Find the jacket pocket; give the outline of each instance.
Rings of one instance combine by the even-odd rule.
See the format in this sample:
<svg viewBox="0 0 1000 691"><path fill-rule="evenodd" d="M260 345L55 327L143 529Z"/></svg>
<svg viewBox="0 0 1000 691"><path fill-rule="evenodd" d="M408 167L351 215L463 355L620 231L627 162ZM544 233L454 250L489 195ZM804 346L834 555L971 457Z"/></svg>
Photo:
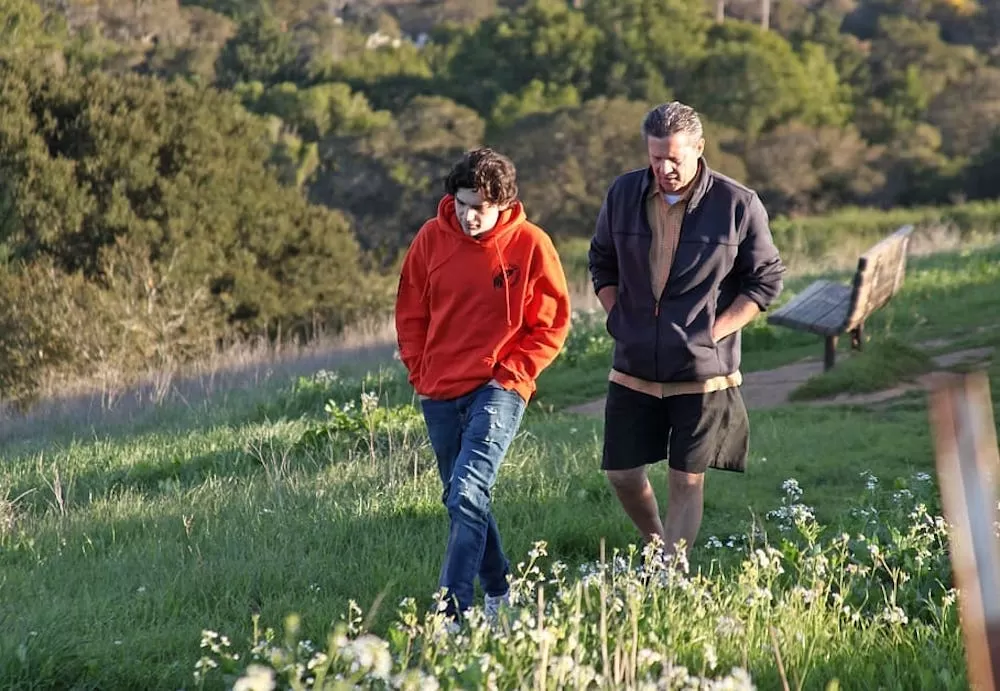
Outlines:
<svg viewBox="0 0 1000 691"><path fill-rule="evenodd" d="M627 374L647 379L655 379L657 352L656 344L657 336L657 322L651 306L646 312L627 301L622 302L620 297L608 318L608 329L614 339L613 367Z"/></svg>
<svg viewBox="0 0 1000 691"><path fill-rule="evenodd" d="M688 340L689 346L693 348L702 348L711 350L715 350L717 344L712 337L715 321L714 311L711 308L707 307L696 319L692 326Z"/></svg>
<svg viewBox="0 0 1000 691"><path fill-rule="evenodd" d="M607 314L605 326L608 333L612 338L616 338L616 330L613 324L613 322L619 311L620 300L616 299L616 300L611 309Z"/></svg>
<svg viewBox="0 0 1000 691"><path fill-rule="evenodd" d="M662 381L693 381L702 380L714 375L719 368L717 348L711 337L711 328L714 321L709 308L703 307L689 323L662 317L658 326L659 362L658 373Z"/></svg>
<svg viewBox="0 0 1000 691"><path fill-rule="evenodd" d="M714 338L714 333L718 315L719 293L720 292L718 286L713 286L709 299L706 305L706 310L708 313L708 322L706 338L708 343L713 349L717 349L718 343Z"/></svg>

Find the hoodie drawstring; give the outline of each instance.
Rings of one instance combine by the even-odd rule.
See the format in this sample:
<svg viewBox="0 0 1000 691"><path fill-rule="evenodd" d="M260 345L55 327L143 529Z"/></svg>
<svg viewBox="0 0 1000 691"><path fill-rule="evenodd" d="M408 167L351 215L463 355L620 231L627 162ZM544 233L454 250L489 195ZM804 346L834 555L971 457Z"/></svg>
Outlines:
<svg viewBox="0 0 1000 691"><path fill-rule="evenodd" d="M494 245L499 259L505 290L505 300L507 324L508 327L512 326L512 322L510 308L510 295L509 282L506 263L505 263L499 245L498 239L494 238Z"/></svg>

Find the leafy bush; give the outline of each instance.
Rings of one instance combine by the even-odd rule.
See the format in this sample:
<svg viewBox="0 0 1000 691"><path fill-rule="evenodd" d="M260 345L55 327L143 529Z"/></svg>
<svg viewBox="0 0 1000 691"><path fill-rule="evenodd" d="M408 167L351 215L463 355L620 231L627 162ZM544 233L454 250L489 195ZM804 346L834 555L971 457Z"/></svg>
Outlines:
<svg viewBox="0 0 1000 691"><path fill-rule="evenodd" d="M85 375L104 357L110 344L104 338L109 332L109 324L100 312L98 291L79 276L66 276L49 262L38 262L17 273L7 268L0 269L0 401L23 409L35 399L43 382L54 373Z"/></svg>
<svg viewBox="0 0 1000 691"><path fill-rule="evenodd" d="M610 352L613 346L613 340L606 328L606 316L602 309L583 311L574 311L572 318L572 326L566 340L564 347L560 352L555 362L561 365L572 367L588 362L588 360L597 355L603 356Z"/></svg>
<svg viewBox="0 0 1000 691"><path fill-rule="evenodd" d="M405 446L408 439L418 436L423 430L423 418L418 409L410 404L392 406L380 404L380 395L374 392L362 392L359 405L354 399L343 402L332 399L323 407L329 418L306 431L299 439L296 448L310 447L314 448L328 444L336 448L344 448L349 451L355 451L363 447L367 449L374 460L378 455L391 453L394 438L401 437L396 446Z"/></svg>

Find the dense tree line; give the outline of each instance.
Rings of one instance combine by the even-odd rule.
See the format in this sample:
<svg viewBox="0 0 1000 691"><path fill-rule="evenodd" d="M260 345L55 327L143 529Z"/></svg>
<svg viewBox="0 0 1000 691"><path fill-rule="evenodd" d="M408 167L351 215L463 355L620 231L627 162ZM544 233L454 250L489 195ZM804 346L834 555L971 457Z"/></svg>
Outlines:
<svg viewBox="0 0 1000 691"><path fill-rule="evenodd" d="M848 204L879 207L944 203L997 195L991 163L997 156L993 135L1000 121L1000 13L993 4L961 0L772 0L769 31L759 26L759 2L730 0L724 21L716 21L714 0L535 0L506 3L286 0L264 4L247 1L205 5L235 21L234 33L218 47L213 83L238 92L248 110L277 116L302 141L318 144L317 155L303 158L296 178L312 201L348 211L363 247L399 251L435 194L441 167L461 147L482 141L515 148L528 137L550 144L521 162L524 177L531 181L567 180L565 190L547 183L545 194L524 188L535 214L552 219L562 232L588 232L595 194L619 165L641 165L643 153L627 135L637 123L620 119L664 98L681 98L702 110L717 138L713 163L759 188L774 214L817 214ZM389 197L399 200L394 206L372 202Z"/></svg>
<svg viewBox="0 0 1000 691"><path fill-rule="evenodd" d="M676 97L692 104L706 116L710 163L760 189L772 215L794 217L854 206L893 207L1000 197L1000 14L996 4L971 0L771 0L766 28L754 0L133 0L0 0L0 307L6 335L0 346L0 396L28 391L43 369L70 362L80 371L110 357L136 368L189 359L230 340L256 334L310 336L318 327L333 330L389 304L398 256L440 195L440 176L463 148L492 143L516 158L529 212L557 237L589 234L603 189L614 174L643 163L638 121L651 103Z"/></svg>

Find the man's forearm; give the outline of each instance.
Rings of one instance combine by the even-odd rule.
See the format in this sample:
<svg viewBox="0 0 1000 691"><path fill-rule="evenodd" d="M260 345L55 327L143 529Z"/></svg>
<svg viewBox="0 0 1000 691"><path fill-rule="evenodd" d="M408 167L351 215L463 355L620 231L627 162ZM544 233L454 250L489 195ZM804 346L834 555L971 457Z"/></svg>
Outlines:
<svg viewBox="0 0 1000 691"><path fill-rule="evenodd" d="M716 317L712 336L714 341L717 342L742 329L747 325L760 313L760 309L756 302L744 295L739 295L729 307Z"/></svg>
<svg viewBox="0 0 1000 691"><path fill-rule="evenodd" d="M603 286L597 294L598 299L606 313L609 313L617 300L618 291L618 287L614 285Z"/></svg>

